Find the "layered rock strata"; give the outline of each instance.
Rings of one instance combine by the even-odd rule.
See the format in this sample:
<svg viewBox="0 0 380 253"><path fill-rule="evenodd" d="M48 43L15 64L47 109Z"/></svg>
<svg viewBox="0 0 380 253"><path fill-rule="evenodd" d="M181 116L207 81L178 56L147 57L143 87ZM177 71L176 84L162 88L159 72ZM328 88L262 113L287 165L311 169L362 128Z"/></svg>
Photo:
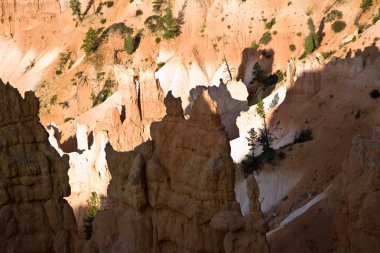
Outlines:
<svg viewBox="0 0 380 253"><path fill-rule="evenodd" d="M48 135L43 127L39 122L38 112L39 108L38 100L32 92L26 92L24 100L16 89L0 82L0 162L1 166L0 173L0 252L47 252L74 252L78 248L76 243L77 227L72 209L62 197L70 195L70 189L67 172L69 167L67 156L61 158L48 141Z"/></svg>
<svg viewBox="0 0 380 253"><path fill-rule="evenodd" d="M262 218L257 198L258 189L254 179L250 190L251 204L248 217L242 216L234 194L234 164L229 154L230 150L228 139L220 120L218 109L206 91L202 91L194 103L190 120L184 118L180 99L175 99L170 92L165 100L167 114L161 122L153 123L151 127L152 141L144 143L131 152L116 152L109 145L106 149L107 159L112 178L107 192L113 203L95 219L93 239L84 245L84 252L244 252L269 252L265 236L267 229Z"/></svg>

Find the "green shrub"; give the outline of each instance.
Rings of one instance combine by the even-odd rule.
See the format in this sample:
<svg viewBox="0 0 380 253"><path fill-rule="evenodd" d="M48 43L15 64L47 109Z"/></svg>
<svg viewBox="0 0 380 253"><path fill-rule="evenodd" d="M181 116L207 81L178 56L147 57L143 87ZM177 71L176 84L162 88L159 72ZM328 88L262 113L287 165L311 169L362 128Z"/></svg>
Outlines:
<svg viewBox="0 0 380 253"><path fill-rule="evenodd" d="M260 45L255 41L254 40L251 44L251 46L250 46L253 51L257 51L257 49L258 49Z"/></svg>
<svg viewBox="0 0 380 253"><path fill-rule="evenodd" d="M50 100L50 104L52 105L56 104L57 100L57 95L53 95Z"/></svg>
<svg viewBox="0 0 380 253"><path fill-rule="evenodd" d="M74 119L75 118L69 117L64 119L64 123L65 123Z"/></svg>
<svg viewBox="0 0 380 253"><path fill-rule="evenodd" d="M114 2L112 1L108 1L104 3L107 7L107 8L111 8L114 4Z"/></svg>
<svg viewBox="0 0 380 253"><path fill-rule="evenodd" d="M373 2L373 0L362 0L360 7L361 8L363 12L366 12L371 6L372 8Z"/></svg>
<svg viewBox="0 0 380 253"><path fill-rule="evenodd" d="M296 50L296 46L294 44L290 44L289 47L290 51L294 52Z"/></svg>
<svg viewBox="0 0 380 253"><path fill-rule="evenodd" d="M101 19L100 23L103 24L105 24L106 23L106 19Z"/></svg>
<svg viewBox="0 0 380 253"><path fill-rule="evenodd" d="M157 37L155 40L156 44L159 44L161 42L161 38Z"/></svg>
<svg viewBox="0 0 380 253"><path fill-rule="evenodd" d="M86 34L81 48L83 48L86 53L90 53L96 51L99 45L99 38L96 32L93 28L89 28L89 29Z"/></svg>
<svg viewBox="0 0 380 253"><path fill-rule="evenodd" d="M165 64L165 62L159 62L158 64L157 62L157 67L155 71L157 72L158 70L162 68Z"/></svg>
<svg viewBox="0 0 380 253"><path fill-rule="evenodd" d="M107 31L110 33L118 32L119 33L122 35L124 35L128 33L133 33L133 29L125 25L125 23L121 22L117 23L115 23L109 26L106 30Z"/></svg>
<svg viewBox="0 0 380 253"><path fill-rule="evenodd" d="M86 214L84 220L84 228L86 236L87 241L88 240L91 238L93 230L92 223L95 218L95 217L100 210L100 205L97 194L96 192L92 192L91 195L91 196L87 201L87 209Z"/></svg>
<svg viewBox="0 0 380 253"><path fill-rule="evenodd" d="M160 20L161 20L160 16L154 15L147 18L144 23L151 32L154 33L158 31L159 30Z"/></svg>
<svg viewBox="0 0 380 253"><path fill-rule="evenodd" d="M262 36L259 41L260 44L264 44L265 45L269 44L272 39L272 36L270 32L268 31L266 32L262 35Z"/></svg>
<svg viewBox="0 0 380 253"><path fill-rule="evenodd" d="M342 31L346 28L346 23L343 21L338 21L340 20L336 21L333 23L332 23L331 27L334 32L337 33L341 32Z"/></svg>
<svg viewBox="0 0 380 253"><path fill-rule="evenodd" d="M326 22L331 22L333 21L342 19L343 15L344 14L340 11L336 10L333 10L329 12L326 17Z"/></svg>
<svg viewBox="0 0 380 253"><path fill-rule="evenodd" d="M153 10L156 11L160 11L161 8L164 1L165 0L157 0L153 1Z"/></svg>
<svg viewBox="0 0 380 253"><path fill-rule="evenodd" d="M136 48L135 47L135 39L131 34L127 34L127 35L124 39L124 49L127 53L128 54L130 55L134 53Z"/></svg>
<svg viewBox="0 0 380 253"><path fill-rule="evenodd" d="M379 7L378 11L377 15L376 13L372 20L372 24L378 23L377 22L379 19L380 21L380 9Z"/></svg>
<svg viewBox="0 0 380 253"><path fill-rule="evenodd" d="M331 50L333 51L323 52L321 53L323 58L326 59L330 58L333 54L335 54L336 51L335 50Z"/></svg>
<svg viewBox="0 0 380 253"><path fill-rule="evenodd" d="M55 72L56 75L61 75L62 73L61 69L56 69Z"/></svg>
<svg viewBox="0 0 380 253"><path fill-rule="evenodd" d="M269 30L273 27L273 25L277 24L276 23L276 19L274 18L270 21L265 23L265 28Z"/></svg>

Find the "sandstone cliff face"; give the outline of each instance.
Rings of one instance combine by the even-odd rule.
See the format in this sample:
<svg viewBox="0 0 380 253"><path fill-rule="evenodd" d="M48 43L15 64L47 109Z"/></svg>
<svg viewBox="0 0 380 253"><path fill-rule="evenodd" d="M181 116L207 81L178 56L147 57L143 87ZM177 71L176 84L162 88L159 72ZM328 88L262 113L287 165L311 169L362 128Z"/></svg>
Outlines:
<svg viewBox="0 0 380 253"><path fill-rule="evenodd" d="M11 1L1 1L0 16L1 14L0 35L6 37L13 37L17 33L33 28L39 24L47 21L52 18L57 14L61 13L61 8L60 1L56 0L52 0L36 1L37 0L21 1L13 0Z"/></svg>
<svg viewBox="0 0 380 253"><path fill-rule="evenodd" d="M341 253L346 252L354 253L365 252L371 252L375 253L380 251L380 217L378 213L380 200L380 172L379 168L380 162L379 157L380 147L380 143L378 139L368 139L358 136L353 139L353 146L348 154L343 167L342 181L343 185L343 200L341 204L341 209L338 213L335 225L335 236L337 240L335 252Z"/></svg>
<svg viewBox="0 0 380 253"><path fill-rule="evenodd" d="M72 209L62 197L70 195L70 188L67 175L68 165L67 156L63 160L56 151L49 145L47 133L39 122L38 113L38 99L31 93L27 92L24 100L20 95L17 90L9 85L4 85L1 81L0 86L0 134L1 138L0 145L0 161L1 165L0 176L0 252L74 252L75 245L76 225Z"/></svg>
<svg viewBox="0 0 380 253"><path fill-rule="evenodd" d="M151 123L164 117L165 110L163 102L164 96L163 92L160 86L156 81L152 70L140 70L135 72L122 66L115 66L115 71L116 79L120 84L119 92L121 96L121 108L120 112L117 108L111 108L106 111L104 119L95 126L95 132L106 132L111 145L118 151L127 151L132 150L137 146L150 138L150 133L149 128Z"/></svg>
<svg viewBox="0 0 380 253"><path fill-rule="evenodd" d="M180 99L175 99L170 92L165 101L167 114L161 122L153 123L151 127L152 141L144 143L131 152L117 153L109 146L106 150L109 167L112 177L108 191L113 203L95 219L93 239L84 245L84 252L230 252L268 252L265 234L267 228L263 222L257 198L258 190L254 180L252 184L255 189L251 189L251 203L249 216L244 218L241 214L234 195L234 165L230 156L228 138L220 121L218 109L206 91L203 91L195 101L190 119L184 119Z"/></svg>

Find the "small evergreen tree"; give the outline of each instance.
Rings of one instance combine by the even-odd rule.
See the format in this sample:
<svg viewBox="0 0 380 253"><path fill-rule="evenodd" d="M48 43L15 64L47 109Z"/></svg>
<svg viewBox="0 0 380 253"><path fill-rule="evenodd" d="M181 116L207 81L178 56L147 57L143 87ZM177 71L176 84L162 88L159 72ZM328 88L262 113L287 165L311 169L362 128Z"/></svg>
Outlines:
<svg viewBox="0 0 380 253"><path fill-rule="evenodd" d="M305 38L304 47L306 53L310 53L320 46L319 43L319 39L318 35L315 31L315 26L312 19L310 17L308 20L308 26L310 31L308 36Z"/></svg>
<svg viewBox="0 0 380 253"><path fill-rule="evenodd" d="M83 41L83 44L81 48L83 48L86 53L90 53L95 51L98 48L99 44L99 38L96 32L93 28L89 28L89 29L87 32Z"/></svg>
<svg viewBox="0 0 380 253"><path fill-rule="evenodd" d="M81 17L81 4L79 0L70 0L70 7L72 11L72 15L77 16L80 21L82 20Z"/></svg>
<svg viewBox="0 0 380 253"><path fill-rule="evenodd" d="M92 235L93 229L92 223L96 215L100 210L100 205L98 197L96 192L92 192L91 195L91 196L87 201L87 210L86 215L84 219L84 227L87 241L88 240L90 239Z"/></svg>
<svg viewBox="0 0 380 253"><path fill-rule="evenodd" d="M162 34L163 38L168 39L170 39L180 34L179 27L176 20L173 15L171 3L169 2L167 7L165 11L165 15L163 16L161 20Z"/></svg>
<svg viewBox="0 0 380 253"><path fill-rule="evenodd" d="M135 51L135 38L129 33L128 33L124 40L124 49L127 53L128 54L130 55L134 53Z"/></svg>
<svg viewBox="0 0 380 253"><path fill-rule="evenodd" d="M256 112L263 120L263 126L264 128L260 137L258 138L261 138L263 143L263 151L265 152L269 150L270 148L270 140L269 133L266 122L266 114L265 112L263 99L260 97L259 96L258 102L256 106Z"/></svg>

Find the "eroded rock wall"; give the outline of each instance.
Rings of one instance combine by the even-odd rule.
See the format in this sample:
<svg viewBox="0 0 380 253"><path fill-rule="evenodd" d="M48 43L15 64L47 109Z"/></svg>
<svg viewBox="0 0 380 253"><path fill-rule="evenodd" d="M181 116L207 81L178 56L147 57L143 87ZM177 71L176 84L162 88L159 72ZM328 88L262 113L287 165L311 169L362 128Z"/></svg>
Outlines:
<svg viewBox="0 0 380 253"><path fill-rule="evenodd" d="M38 112L39 106L38 100L32 92L27 92L24 100L16 89L0 82L0 162L1 166L0 173L0 252L74 252L77 245L76 235L77 228L72 209L62 197L70 195L70 189L67 172L69 167L67 157L61 158L57 152L49 145L48 135L43 127L39 122Z"/></svg>
<svg viewBox="0 0 380 253"><path fill-rule="evenodd" d="M235 169L230 154L228 138L221 123L218 109L206 91L202 91L194 103L190 120L184 118L180 99L175 99L170 92L165 100L167 114L161 122L153 123L151 127L152 141L146 142L129 152L116 152L109 145L106 150L109 167L112 177L108 191L111 205L94 220L94 237L84 247L84 252L244 252L269 252L265 236L267 228L263 221L258 202L258 188L253 179L251 192L250 211L247 217L242 216L234 194Z"/></svg>
<svg viewBox="0 0 380 253"><path fill-rule="evenodd" d="M346 160L343 166L342 180L343 188L343 199L334 225L335 229L336 247L334 252L340 253L347 252L354 253L365 252L374 253L380 251L380 217L378 213L380 206L380 172L379 168L380 164L380 141L357 136L353 138L353 145L347 156Z"/></svg>

